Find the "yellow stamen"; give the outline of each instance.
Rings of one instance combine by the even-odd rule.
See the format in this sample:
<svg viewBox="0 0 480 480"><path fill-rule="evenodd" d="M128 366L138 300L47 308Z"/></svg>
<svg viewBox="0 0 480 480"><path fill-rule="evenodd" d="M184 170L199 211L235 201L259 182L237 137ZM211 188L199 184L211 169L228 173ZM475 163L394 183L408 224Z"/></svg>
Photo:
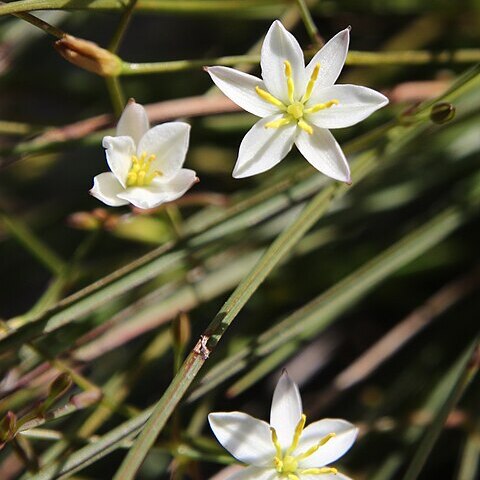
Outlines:
<svg viewBox="0 0 480 480"><path fill-rule="evenodd" d="M265 128L278 128L280 127L288 124L291 123L292 119L291 117L283 117L281 118L273 121L266 124L265 123Z"/></svg>
<svg viewBox="0 0 480 480"><path fill-rule="evenodd" d="M152 163L155 159L155 155L149 155L147 158L147 153L143 152L139 159L135 154L131 157L132 165L127 175L126 183L127 187L140 186L148 186L153 180L155 178L163 174L159 171L150 172L150 168Z"/></svg>
<svg viewBox="0 0 480 480"><path fill-rule="evenodd" d="M309 134L313 134L313 130L312 126L308 124L305 120L301 119L299 120L298 121L298 126L303 130Z"/></svg>
<svg viewBox="0 0 480 480"><path fill-rule="evenodd" d="M306 415L302 414L300 419L296 426L294 433L293 440L290 446L286 452L287 456L291 454L297 447L302 433L306 422Z"/></svg>
<svg viewBox="0 0 480 480"><path fill-rule="evenodd" d="M285 108L285 105L279 100L268 92L264 90L257 86L255 88L256 92L261 98L270 103L276 106L283 108Z"/></svg>
<svg viewBox="0 0 480 480"><path fill-rule="evenodd" d="M311 96L314 86L317 80L320 67L320 63L317 63L315 66L308 83L306 90L306 92L302 98L303 103L307 101Z"/></svg>
<svg viewBox="0 0 480 480"><path fill-rule="evenodd" d="M303 475L312 475L331 474L337 474L338 472L339 471L335 468L331 467L324 467L320 468L314 468L301 470L300 473Z"/></svg>
<svg viewBox="0 0 480 480"><path fill-rule="evenodd" d="M276 428L270 427L272 439L272 441L274 445L276 450L276 454L275 463L280 463L281 461L282 455L282 449L278 439L278 436L275 429Z"/></svg>
<svg viewBox="0 0 480 480"><path fill-rule="evenodd" d="M332 432L328 434L320 440L320 441L305 452L296 457L298 458L296 459L301 460L307 458L317 451L320 447L324 445L332 438L336 436L336 434Z"/></svg>
<svg viewBox="0 0 480 480"><path fill-rule="evenodd" d="M285 74L287 78L287 84L289 101L292 103L294 102L294 83L292 75L292 68L290 63L287 59L285 62L284 60L285 70Z"/></svg>
<svg viewBox="0 0 480 480"><path fill-rule="evenodd" d="M317 104L309 108L304 110L304 112L308 114L317 112L331 107L334 105L338 105L339 101L337 99L333 99L331 100L326 102Z"/></svg>

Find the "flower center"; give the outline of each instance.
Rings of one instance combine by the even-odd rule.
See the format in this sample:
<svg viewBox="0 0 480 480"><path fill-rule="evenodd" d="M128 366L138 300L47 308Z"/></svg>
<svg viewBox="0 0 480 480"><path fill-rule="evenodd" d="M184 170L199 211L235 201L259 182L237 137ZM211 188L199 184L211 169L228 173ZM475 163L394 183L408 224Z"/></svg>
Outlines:
<svg viewBox="0 0 480 480"><path fill-rule="evenodd" d="M287 113L292 116L295 120L300 120L303 116L304 111L304 107L303 103L297 101L291 104L287 107Z"/></svg>
<svg viewBox="0 0 480 480"><path fill-rule="evenodd" d="M306 417L303 413L296 427L291 445L288 448L284 453L278 439L275 429L271 426L272 441L276 450L276 455L273 461L275 469L280 476L289 480L300 480L299 475L317 475L337 473L335 468L328 467L299 469L299 462L307 458L313 454L322 446L326 444L329 440L335 436L335 433L330 433L322 438L322 439L307 450L296 455L292 455L297 448L306 422Z"/></svg>
<svg viewBox="0 0 480 480"><path fill-rule="evenodd" d="M313 134L313 127L305 120L304 115L312 114L339 104L338 100L333 99L324 103L319 103L307 108L306 103L310 98L317 80L320 67L319 63L315 65L308 83L305 92L300 101L295 101L295 86L292 73L292 68L289 61L285 60L284 62L288 96L289 101L287 105L266 91L256 86L256 93L264 100L278 107L284 114L280 119L267 123L264 128L278 128L296 121L298 126L309 134Z"/></svg>
<svg viewBox="0 0 480 480"><path fill-rule="evenodd" d="M157 170L152 172L150 172L152 162L155 160L156 156L152 154L149 155L144 151L140 157L133 155L131 159L132 161L132 165L127 175L127 179L126 183L127 187L141 186L149 186L155 177L163 175L161 174L163 173Z"/></svg>

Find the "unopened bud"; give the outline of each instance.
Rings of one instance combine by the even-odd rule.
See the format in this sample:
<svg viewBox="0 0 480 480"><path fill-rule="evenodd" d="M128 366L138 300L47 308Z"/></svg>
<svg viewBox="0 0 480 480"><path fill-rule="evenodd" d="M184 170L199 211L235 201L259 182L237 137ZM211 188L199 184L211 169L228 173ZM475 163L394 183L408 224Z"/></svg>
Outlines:
<svg viewBox="0 0 480 480"><path fill-rule="evenodd" d="M84 69L102 76L118 76L122 67L122 61L118 56L107 50L100 47L93 42L78 38L71 35L66 35L62 38L54 43L55 49L68 61Z"/></svg>
<svg viewBox="0 0 480 480"><path fill-rule="evenodd" d="M5 415L0 422L0 448L5 443L12 439L15 436L17 419L15 413L9 410Z"/></svg>
<svg viewBox="0 0 480 480"><path fill-rule="evenodd" d="M51 383L48 396L50 398L57 398L64 394L72 385L72 379L70 373L62 373Z"/></svg>
<svg viewBox="0 0 480 480"><path fill-rule="evenodd" d="M456 113L456 109L454 105L449 103L443 102L442 103L438 103L434 105L431 109L430 116L431 121L437 124L442 124L446 123L450 121L454 118Z"/></svg>
<svg viewBox="0 0 480 480"><path fill-rule="evenodd" d="M68 390L72 384L72 380L70 374L66 373L61 373L50 385L49 392L47 398L41 402L37 405L36 413L41 416L44 416L48 409L54 404L56 400Z"/></svg>
<svg viewBox="0 0 480 480"><path fill-rule="evenodd" d="M92 213L88 212L77 212L70 214L67 218L67 222L70 227L82 230L95 230L100 227L101 223Z"/></svg>

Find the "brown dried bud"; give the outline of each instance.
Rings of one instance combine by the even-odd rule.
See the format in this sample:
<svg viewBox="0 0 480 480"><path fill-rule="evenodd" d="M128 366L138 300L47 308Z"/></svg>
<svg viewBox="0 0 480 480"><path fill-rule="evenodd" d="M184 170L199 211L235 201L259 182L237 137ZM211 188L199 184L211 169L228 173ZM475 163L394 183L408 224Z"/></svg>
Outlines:
<svg viewBox="0 0 480 480"><path fill-rule="evenodd" d="M66 35L61 39L56 41L54 45L56 50L68 61L84 69L102 76L117 76L121 72L122 66L122 61L118 56L100 47L93 42L78 38L71 35Z"/></svg>

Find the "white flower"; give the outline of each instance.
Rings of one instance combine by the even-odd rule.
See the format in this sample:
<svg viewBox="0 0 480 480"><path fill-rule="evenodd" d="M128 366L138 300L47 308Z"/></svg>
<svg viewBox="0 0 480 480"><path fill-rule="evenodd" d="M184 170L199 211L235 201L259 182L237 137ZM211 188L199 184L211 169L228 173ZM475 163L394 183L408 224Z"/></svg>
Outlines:
<svg viewBox="0 0 480 480"><path fill-rule="evenodd" d="M306 417L302 412L302 401L297 386L284 371L277 385L273 397L269 424L240 412L218 412L209 414L208 419L213 432L221 444L238 460L249 466L227 480L349 480L346 476L340 473L334 468L325 466L335 461L349 450L357 435L357 429L349 422L339 419L325 419L312 423L305 428Z"/></svg>
<svg viewBox="0 0 480 480"><path fill-rule="evenodd" d="M268 170L280 162L288 153L295 143L302 154L316 169L335 179L350 183L350 171L345 157L340 147L328 129L348 127L357 123L388 103L388 98L369 88L352 85L334 85L343 67L347 54L349 42L349 29L345 29L332 38L312 59L306 67L302 50L294 36L277 20L271 26L265 38L261 52L262 80L240 71L220 66L206 68L212 79L224 94L247 111L262 118L251 128L242 141L233 174L235 178L248 177Z"/></svg>
<svg viewBox="0 0 480 480"><path fill-rule="evenodd" d="M107 136L103 138L103 146L106 150L107 163L111 171L99 174L94 179L94 184L89 193L109 206L121 206L130 203L139 208L145 209L178 199L198 180L195 171L182 168L188 148L190 128L188 124L181 122L166 123L150 128L144 107L130 100L124 110L118 123L115 136Z"/></svg>

